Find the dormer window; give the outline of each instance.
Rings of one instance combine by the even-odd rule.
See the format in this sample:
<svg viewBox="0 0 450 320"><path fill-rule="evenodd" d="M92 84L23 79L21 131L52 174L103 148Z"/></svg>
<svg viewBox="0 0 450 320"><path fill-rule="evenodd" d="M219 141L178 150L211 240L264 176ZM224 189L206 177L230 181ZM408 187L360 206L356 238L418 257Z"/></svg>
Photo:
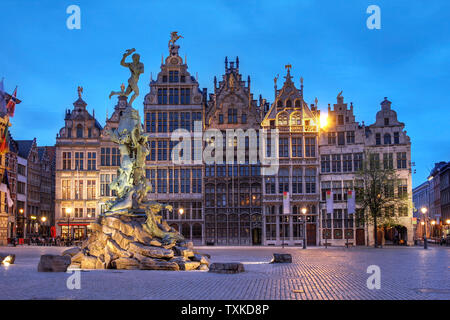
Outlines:
<svg viewBox="0 0 450 320"><path fill-rule="evenodd" d="M391 144L391 135L387 133L384 135L384 144L389 145Z"/></svg>
<svg viewBox="0 0 450 320"><path fill-rule="evenodd" d="M389 118L384 118L384 125L387 125L385 126L389 125Z"/></svg>
<svg viewBox="0 0 450 320"><path fill-rule="evenodd" d="M169 71L169 83L175 83L179 82L179 72L177 71Z"/></svg>
<svg viewBox="0 0 450 320"><path fill-rule="evenodd" d="M83 128L81 124L78 124L76 128L76 137L78 138L82 138L83 136Z"/></svg>
<svg viewBox="0 0 450 320"><path fill-rule="evenodd" d="M92 136L92 128L89 128L88 131L88 138L91 138Z"/></svg>

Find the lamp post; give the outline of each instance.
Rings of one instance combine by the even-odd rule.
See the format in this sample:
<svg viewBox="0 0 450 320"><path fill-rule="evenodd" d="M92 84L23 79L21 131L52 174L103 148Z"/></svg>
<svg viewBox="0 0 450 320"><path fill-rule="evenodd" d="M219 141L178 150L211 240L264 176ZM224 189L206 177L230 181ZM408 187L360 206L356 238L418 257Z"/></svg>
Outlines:
<svg viewBox="0 0 450 320"><path fill-rule="evenodd" d="M428 211L426 207L422 207L421 210L422 213L424 217L424 222L423 220L422 225L424 225L424 238L423 236L424 242L424 249L428 249L427 238L427 222L426 215L427 211Z"/></svg>
<svg viewBox="0 0 450 320"><path fill-rule="evenodd" d="M45 224L47 220L47 217L43 216L41 218L41 224L44 237L45 236L47 236L46 228Z"/></svg>
<svg viewBox="0 0 450 320"><path fill-rule="evenodd" d="M67 241L69 245L70 239L70 215L72 211L72 209L70 208L65 208L65 213L67 217Z"/></svg>
<svg viewBox="0 0 450 320"><path fill-rule="evenodd" d="M304 230L303 245L303 249L306 249L306 219L307 221L306 217L307 209L308 208L304 207L301 210L301 211L303 215L304 223L303 222L304 226Z"/></svg>
<svg viewBox="0 0 450 320"><path fill-rule="evenodd" d="M25 209L21 208L19 210L20 217L17 218L21 221L21 237L24 238L25 238L25 234L24 227L25 229L24 220L24 210ZM17 234L17 230L16 228L16 232Z"/></svg>
<svg viewBox="0 0 450 320"><path fill-rule="evenodd" d="M433 237L434 226L436 225L436 221L434 220L432 220L431 222L431 226L430 235L432 239Z"/></svg>

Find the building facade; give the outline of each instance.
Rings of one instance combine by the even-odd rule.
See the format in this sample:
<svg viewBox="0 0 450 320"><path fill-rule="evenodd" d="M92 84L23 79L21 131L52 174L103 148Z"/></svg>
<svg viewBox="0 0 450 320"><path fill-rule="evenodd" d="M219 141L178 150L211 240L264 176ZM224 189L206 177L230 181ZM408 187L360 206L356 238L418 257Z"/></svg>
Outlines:
<svg viewBox="0 0 450 320"><path fill-rule="evenodd" d="M367 150L382 167L389 169L394 169L398 178L397 184L393 186L393 191L396 196L400 198L404 198L409 200L409 204L402 203L384 210L390 210L390 214L396 218L396 225L392 226L386 226L378 231L379 235L377 238L380 244L393 243L394 239L398 238L400 242L409 245L413 245L414 231L412 221L413 214L412 199L412 189L411 144L410 138L406 133L404 123L398 121L397 114L391 107L391 102L385 98L381 103L381 110L376 113L376 123L366 127L365 150ZM373 231L368 233L368 245L374 245L374 237ZM369 224L369 230L374 230Z"/></svg>
<svg viewBox="0 0 450 320"><path fill-rule="evenodd" d="M332 107L328 106L327 124L321 130L319 141L320 165L320 193L321 197L320 212L320 228L321 244L342 245L349 243L356 245L366 245L367 231L364 223L359 219L357 214L348 212L347 198L348 192L354 190L355 174L362 167L365 144L365 129L355 119L353 105L345 103L341 92L337 97L337 103ZM326 202L327 192L331 192L334 204L332 213L327 213Z"/></svg>
<svg viewBox="0 0 450 320"><path fill-rule="evenodd" d="M225 58L225 72L218 84L214 77L214 91L209 98L205 119L205 129L215 134L206 142L217 148L213 151L219 153L222 148L222 155L215 158L214 163L204 163L204 194L205 226L206 230L205 237L206 244L229 245L262 245L263 226L262 217L262 182L260 162L256 158L251 159L251 148L256 154L259 143L259 131L263 113L261 109L261 98L259 106L251 93L251 86L250 75L245 82L239 72L239 57L228 63L228 58ZM214 141L222 139L221 143ZM228 150L233 153L228 155ZM239 130L242 134L240 139Z"/></svg>
<svg viewBox="0 0 450 320"><path fill-rule="evenodd" d="M56 190L55 195L55 218L57 235L65 238L69 236L76 239L85 238L88 234L88 225L95 220L100 211L102 197L99 197L100 171L101 163L96 162L101 153L100 142L103 129L96 119L86 109L87 103L81 98L81 88L79 88L78 99L73 104L73 110L66 110L65 119L65 125L59 132L56 138L55 179Z"/></svg>
<svg viewBox="0 0 450 320"><path fill-rule="evenodd" d="M205 100L206 92L199 89L198 81L188 72L188 64L179 55L179 46L172 44L169 48L169 55L161 61L161 69L155 80L150 79L150 91L144 98L144 127L149 139L150 154L146 160L146 175L152 184L152 196L156 201L172 205L172 212L166 210L162 213L168 224L181 232L185 238L189 239L198 244L203 243L204 235L203 190L202 139ZM183 135L186 139L185 150L172 153L174 146L179 142L178 138L171 139L175 135L179 136Z"/></svg>
<svg viewBox="0 0 450 320"><path fill-rule="evenodd" d="M277 77L275 81L275 100L262 121L262 128L268 130L276 129L279 133L278 144L279 169L277 174L264 176L262 201L264 222L264 245L302 245L305 240L308 245L316 245L319 241L318 225L319 217L319 154L318 145L320 113L317 109L317 103L310 106L303 100L303 78L300 79L301 86L298 90L293 83L289 65L282 89L277 89ZM268 157L274 157L273 150L269 144L272 139L267 139L265 147ZM283 197L287 197L286 202L283 202Z"/></svg>

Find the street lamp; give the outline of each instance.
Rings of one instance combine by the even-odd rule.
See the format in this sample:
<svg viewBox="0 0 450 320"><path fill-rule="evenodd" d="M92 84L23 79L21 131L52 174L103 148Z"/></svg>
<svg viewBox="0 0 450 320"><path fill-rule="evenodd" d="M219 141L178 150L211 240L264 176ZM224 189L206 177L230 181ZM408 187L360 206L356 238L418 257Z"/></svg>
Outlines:
<svg viewBox="0 0 450 320"><path fill-rule="evenodd" d="M68 244L70 240L70 215L72 211L72 209L70 208L65 208L65 213L67 217L67 234Z"/></svg>
<svg viewBox="0 0 450 320"><path fill-rule="evenodd" d="M301 210L301 211L304 217L304 230L303 245L303 249L306 249L306 217L307 209L308 208L304 207Z"/></svg>
<svg viewBox="0 0 450 320"><path fill-rule="evenodd" d="M41 224L43 235L44 236L46 237L47 235L45 223L47 221L47 217L43 216L41 218Z"/></svg>
<svg viewBox="0 0 450 320"><path fill-rule="evenodd" d="M426 216L427 212L428 211L426 207L422 207L421 210L422 213L424 217L424 221L420 224L424 225L424 238L423 236L424 242L424 249L428 249L427 238L427 220Z"/></svg>

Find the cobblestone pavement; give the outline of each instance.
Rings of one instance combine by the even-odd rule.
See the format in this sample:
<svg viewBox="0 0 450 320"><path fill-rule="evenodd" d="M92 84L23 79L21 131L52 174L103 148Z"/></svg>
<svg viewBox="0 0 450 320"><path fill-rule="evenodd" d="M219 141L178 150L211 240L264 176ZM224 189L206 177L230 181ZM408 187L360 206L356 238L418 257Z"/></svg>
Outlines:
<svg viewBox="0 0 450 320"><path fill-rule="evenodd" d="M450 248L432 247L427 251L417 247L389 248L376 249L370 248L309 248L305 251L300 248L251 247L200 247L198 251L211 254L211 262L243 262L246 272L239 274L215 274L202 271L187 271L93 270L81 272L81 289L69 290L66 285L69 273L37 273L37 265L41 254L59 254L65 248L41 247L0 247L0 252L16 253L16 264L6 267L0 265L0 299L175 299L224 299L228 300L235 299L319 299L332 300L347 299L441 299L450 300ZM365 284L369 276L366 269L370 265L378 265L381 269L381 289L369 290ZM273 252L291 253L293 257L293 264L269 264Z"/></svg>

